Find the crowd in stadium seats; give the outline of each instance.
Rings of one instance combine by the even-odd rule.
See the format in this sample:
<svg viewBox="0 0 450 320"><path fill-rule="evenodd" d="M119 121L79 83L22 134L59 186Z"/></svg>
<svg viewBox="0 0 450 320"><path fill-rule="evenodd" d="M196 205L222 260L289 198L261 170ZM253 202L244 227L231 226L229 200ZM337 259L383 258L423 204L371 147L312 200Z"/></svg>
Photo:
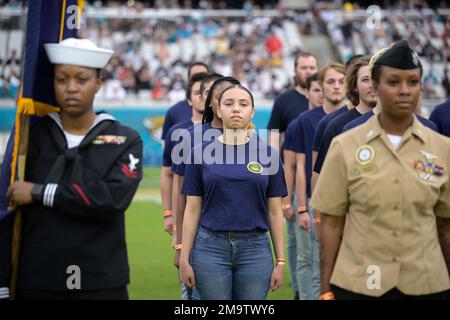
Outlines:
<svg viewBox="0 0 450 320"><path fill-rule="evenodd" d="M352 14L352 7L347 10L336 11L332 10L321 10L321 17L325 25L339 57L342 61L346 61L352 56L356 54L370 55L380 48L385 47L401 39L407 39L419 55L424 67L423 81L425 97L433 99L442 99L450 96L450 63L449 59L450 53L450 23L447 16L442 16L430 9L415 10L407 13L403 11L397 11L387 15L381 13L380 18L374 15L373 19L369 19L364 15L358 15Z"/></svg>
<svg viewBox="0 0 450 320"><path fill-rule="evenodd" d="M133 22L92 19L88 21L86 31L82 36L92 39L100 46L115 49L115 56L107 67L104 77L107 82L104 89L104 97L108 99L119 99L127 95L134 94L140 96L149 94L155 100L167 99L177 101L182 94L185 82L186 66L194 60L202 61L212 66L214 71L224 75L234 75L260 97L272 98L285 88L291 84L291 61L297 52L303 48L300 32L298 25L306 29L308 23L307 14L297 16L296 20L281 16L272 18L267 17L243 18L239 21L232 21L228 19L208 18L190 18L173 20L137 20Z"/></svg>
<svg viewBox="0 0 450 320"><path fill-rule="evenodd" d="M20 59L17 55L16 51L12 49L10 56L4 60L0 59L0 98L14 98L17 94L19 89L20 81Z"/></svg>

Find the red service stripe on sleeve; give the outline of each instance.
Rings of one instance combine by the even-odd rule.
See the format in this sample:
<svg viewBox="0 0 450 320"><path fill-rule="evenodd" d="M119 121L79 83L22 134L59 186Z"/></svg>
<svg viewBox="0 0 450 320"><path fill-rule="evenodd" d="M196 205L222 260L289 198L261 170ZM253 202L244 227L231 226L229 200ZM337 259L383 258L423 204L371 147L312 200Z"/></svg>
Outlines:
<svg viewBox="0 0 450 320"><path fill-rule="evenodd" d="M80 187L76 184L72 184L73 188L77 191L82 198L85 203L89 206L91 205L91 203L88 198L84 193Z"/></svg>

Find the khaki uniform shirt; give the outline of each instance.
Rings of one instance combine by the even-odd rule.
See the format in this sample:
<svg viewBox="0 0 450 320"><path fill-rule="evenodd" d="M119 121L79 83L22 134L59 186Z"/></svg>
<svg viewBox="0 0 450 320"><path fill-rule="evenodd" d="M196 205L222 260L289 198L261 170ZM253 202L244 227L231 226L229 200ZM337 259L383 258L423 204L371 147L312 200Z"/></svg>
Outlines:
<svg viewBox="0 0 450 320"><path fill-rule="evenodd" d="M342 216L348 214L343 238L330 282L339 287L358 293L377 297L396 287L403 293L411 295L423 295L443 291L450 288L450 282L448 272L438 239L436 217L450 218L450 186L449 179L450 157L450 139L441 135L422 125L415 117L412 125L404 134L396 151L380 124L378 116L373 116L364 124L338 136L333 140L312 198L311 207L329 215Z"/></svg>

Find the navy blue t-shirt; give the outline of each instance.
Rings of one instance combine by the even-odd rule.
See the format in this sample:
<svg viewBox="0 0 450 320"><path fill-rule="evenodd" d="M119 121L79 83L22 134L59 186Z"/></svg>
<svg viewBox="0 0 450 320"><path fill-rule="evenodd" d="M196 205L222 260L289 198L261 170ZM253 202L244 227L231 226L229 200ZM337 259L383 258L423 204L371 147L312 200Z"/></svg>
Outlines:
<svg viewBox="0 0 450 320"><path fill-rule="evenodd" d="M283 148L286 150L294 151L294 147L295 139L296 139L298 135L297 134L296 128L297 130L297 126L298 116L297 118L291 121L288 126L285 132L284 144Z"/></svg>
<svg viewBox="0 0 450 320"><path fill-rule="evenodd" d="M348 123L343 127L342 132L344 132L356 127L366 122L370 117L374 115L375 114L371 111L367 113L352 121ZM437 132L438 132L438 128L434 122L420 115L416 114L415 113L416 118L425 126Z"/></svg>
<svg viewBox="0 0 450 320"><path fill-rule="evenodd" d="M182 135L189 133L186 129L192 126L193 124L192 120L188 120L179 123L173 126L168 132L166 136L165 141L163 153L163 166L167 167L171 167L173 161L172 156L172 150L177 144L183 140ZM184 131L175 131L179 129Z"/></svg>
<svg viewBox="0 0 450 320"><path fill-rule="evenodd" d="M192 117L192 109L189 105L187 100L183 100L170 107L166 113L164 120L161 139L165 140L167 134L171 127L178 123L188 120Z"/></svg>
<svg viewBox="0 0 450 320"><path fill-rule="evenodd" d="M312 165L312 152L313 142L315 130L317 126L320 121L326 114L323 109L323 107L318 107L300 115L296 121L296 138L294 141L294 148L293 148L296 153L301 153L305 154L305 165L306 185L306 189L307 197L311 197L311 187Z"/></svg>
<svg viewBox="0 0 450 320"><path fill-rule="evenodd" d="M212 128L211 123L199 124L201 123L193 125L187 129L189 137L188 136L189 146L189 151L180 163L172 162L171 168L173 172L180 176L184 176L185 172L185 159L188 159L191 149L195 146L202 143L211 141L216 138L220 136L223 132L223 128Z"/></svg>
<svg viewBox="0 0 450 320"><path fill-rule="evenodd" d="M354 108L336 117L329 122L322 137L316 161L314 167L313 171L319 173L320 173L322 166L329 148L331 144L333 138L341 133L344 125L355 119L356 119L363 115L355 108Z"/></svg>
<svg viewBox="0 0 450 320"><path fill-rule="evenodd" d="M274 129L278 129L281 133L285 132L290 122L293 120L301 113L308 110L309 105L308 100L304 95L300 93L294 88L286 91L277 96L275 100L274 104L267 128L268 130Z"/></svg>
<svg viewBox="0 0 450 320"><path fill-rule="evenodd" d="M313 140L313 151L319 151L322 138L326 128L329 122L336 117L348 111L347 107L343 106L337 110L330 113L321 119L316 128Z"/></svg>
<svg viewBox="0 0 450 320"><path fill-rule="evenodd" d="M214 231L241 231L262 230L267 231L269 227L267 198L274 197L283 197L287 195L287 190L281 160L277 152L254 134L246 144L237 146L224 144L218 139L195 146L191 153L191 163L186 164L185 177L181 193L190 196L202 196L202 211L199 224ZM215 155L215 159L209 159L207 155ZM267 157L259 155L266 153Z"/></svg>
<svg viewBox="0 0 450 320"><path fill-rule="evenodd" d="M450 137L450 100L448 100L443 103L435 107L432 112L430 116L430 120L434 122L437 127L437 131L441 134Z"/></svg>

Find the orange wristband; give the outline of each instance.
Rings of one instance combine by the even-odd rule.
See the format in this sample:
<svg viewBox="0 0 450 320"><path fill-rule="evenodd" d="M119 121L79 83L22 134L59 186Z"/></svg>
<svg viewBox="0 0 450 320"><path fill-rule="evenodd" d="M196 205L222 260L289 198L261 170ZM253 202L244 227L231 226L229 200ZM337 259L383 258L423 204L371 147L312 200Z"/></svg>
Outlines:
<svg viewBox="0 0 450 320"><path fill-rule="evenodd" d="M174 250L180 250L182 248L182 244L175 244L174 248L176 249Z"/></svg>
<svg viewBox="0 0 450 320"><path fill-rule="evenodd" d="M283 259L279 258L281 259L276 259L276 265L285 265L286 261L287 260Z"/></svg>
<svg viewBox="0 0 450 320"><path fill-rule="evenodd" d="M319 223L321 222L321 218L319 217L315 217L314 219L314 223L318 224Z"/></svg>
<svg viewBox="0 0 450 320"><path fill-rule="evenodd" d="M298 208L298 212L301 213L309 211L307 210L309 209L305 206L299 206Z"/></svg>
<svg viewBox="0 0 450 320"><path fill-rule="evenodd" d="M335 296L333 292L330 291L325 293L320 296L320 300L335 300Z"/></svg>
<svg viewBox="0 0 450 320"><path fill-rule="evenodd" d="M172 211L170 210L166 210L164 211L163 212L163 216L164 218L169 217L173 216L172 215Z"/></svg>

